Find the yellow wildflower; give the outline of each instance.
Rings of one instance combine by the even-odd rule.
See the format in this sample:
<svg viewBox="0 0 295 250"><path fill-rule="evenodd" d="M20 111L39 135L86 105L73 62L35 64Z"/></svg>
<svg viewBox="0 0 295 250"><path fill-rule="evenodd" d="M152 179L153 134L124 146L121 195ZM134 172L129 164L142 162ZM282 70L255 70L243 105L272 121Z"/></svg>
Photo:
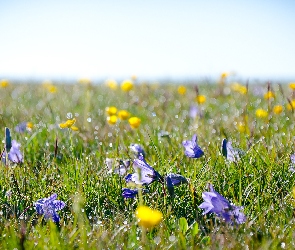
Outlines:
<svg viewBox="0 0 295 250"><path fill-rule="evenodd" d="M32 122L27 122L26 126L28 130L31 130L33 127L34 126Z"/></svg>
<svg viewBox="0 0 295 250"><path fill-rule="evenodd" d="M92 81L88 78L80 78L78 81L80 84L91 85Z"/></svg>
<svg viewBox="0 0 295 250"><path fill-rule="evenodd" d="M78 127L74 126L69 127L74 131L79 131Z"/></svg>
<svg viewBox="0 0 295 250"><path fill-rule="evenodd" d="M256 116L260 118L266 118L268 116L268 112L265 110L261 109L257 109L256 112Z"/></svg>
<svg viewBox="0 0 295 250"><path fill-rule="evenodd" d="M288 103L287 108L289 110L293 110L291 109L295 110L295 98L293 101L292 99L290 103Z"/></svg>
<svg viewBox="0 0 295 250"><path fill-rule="evenodd" d="M74 118L72 119L70 119L66 121L66 125L69 127L71 127L74 123L75 125L76 119Z"/></svg>
<svg viewBox="0 0 295 250"><path fill-rule="evenodd" d="M149 207L141 205L136 210L136 216L138 219L138 224L143 227L147 229L150 229L157 225L161 222L163 218L163 214L160 211L151 209Z"/></svg>
<svg viewBox="0 0 295 250"><path fill-rule="evenodd" d="M75 130L76 128L77 127L73 126L75 124L76 120L75 118L71 119L68 120L64 123L59 124L60 128L64 129L65 128L70 128L75 131L76 131L79 129Z"/></svg>
<svg viewBox="0 0 295 250"><path fill-rule="evenodd" d="M295 90L295 82L291 82L290 84L289 82L289 87L293 90Z"/></svg>
<svg viewBox="0 0 295 250"><path fill-rule="evenodd" d="M109 80L106 80L105 84L111 89L116 90L117 89L117 85L118 85L116 81L112 79L107 79Z"/></svg>
<svg viewBox="0 0 295 250"><path fill-rule="evenodd" d="M49 86L48 87L48 91L51 93L56 93L57 91L57 87L53 85Z"/></svg>
<svg viewBox="0 0 295 250"><path fill-rule="evenodd" d="M275 105L273 109L273 112L276 114L281 114L283 110L283 107L280 105Z"/></svg>
<svg viewBox="0 0 295 250"><path fill-rule="evenodd" d="M186 87L182 85L180 86L179 86L177 90L180 95L184 95L186 92Z"/></svg>
<svg viewBox="0 0 295 250"><path fill-rule="evenodd" d="M107 122L111 125L115 125L117 122L117 116L116 115L112 115L107 117Z"/></svg>
<svg viewBox="0 0 295 250"><path fill-rule="evenodd" d="M243 122L239 122L237 125L237 130L241 133L245 133L246 131L246 126Z"/></svg>
<svg viewBox="0 0 295 250"><path fill-rule="evenodd" d="M247 87L236 82L237 83L233 83L231 87L234 91L239 92L241 94L246 94L247 92Z"/></svg>
<svg viewBox="0 0 295 250"><path fill-rule="evenodd" d="M59 126L60 128L65 129L63 128L68 128L66 124L67 123L60 123Z"/></svg>
<svg viewBox="0 0 295 250"><path fill-rule="evenodd" d="M107 114L111 116L111 115L115 115L117 112L117 108L114 106L109 106L111 107L106 107L106 109L105 110Z"/></svg>
<svg viewBox="0 0 295 250"><path fill-rule="evenodd" d="M220 78L224 80L226 78L230 75L229 74L228 72L222 72Z"/></svg>
<svg viewBox="0 0 295 250"><path fill-rule="evenodd" d="M0 87L4 88L8 87L9 83L10 82L6 79L2 79L1 81L0 79Z"/></svg>
<svg viewBox="0 0 295 250"><path fill-rule="evenodd" d="M57 87L54 85L53 84L51 81L47 80L45 80L42 84L45 89L47 89L48 92L52 93L56 93L57 91Z"/></svg>
<svg viewBox="0 0 295 250"><path fill-rule="evenodd" d="M196 96L195 100L198 104L202 104L206 102L206 96L202 95L197 95L199 96Z"/></svg>
<svg viewBox="0 0 295 250"><path fill-rule="evenodd" d="M133 82L130 80L124 80L121 84L121 89L126 92L131 91L129 90L133 89Z"/></svg>
<svg viewBox="0 0 295 250"><path fill-rule="evenodd" d="M130 117L128 121L131 127L131 128L135 129L139 127L141 122L141 119L137 117Z"/></svg>
<svg viewBox="0 0 295 250"><path fill-rule="evenodd" d="M268 100L275 97L275 95L272 91L268 91L264 96L265 99Z"/></svg>
<svg viewBox="0 0 295 250"><path fill-rule="evenodd" d="M33 123L31 122L27 122L27 128L33 128Z"/></svg>
<svg viewBox="0 0 295 250"><path fill-rule="evenodd" d="M125 120L129 118L130 114L128 111L124 110L120 110L118 113L118 117L122 120Z"/></svg>

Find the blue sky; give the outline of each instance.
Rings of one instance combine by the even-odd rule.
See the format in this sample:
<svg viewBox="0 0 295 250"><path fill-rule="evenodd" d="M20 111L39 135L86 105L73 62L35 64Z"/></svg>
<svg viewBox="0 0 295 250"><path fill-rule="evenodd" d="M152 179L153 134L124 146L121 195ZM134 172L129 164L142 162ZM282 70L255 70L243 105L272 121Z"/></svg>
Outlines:
<svg viewBox="0 0 295 250"><path fill-rule="evenodd" d="M130 0L98 1L52 0L0 1L0 77L8 77L24 79L28 78L65 79L87 77L95 79L114 78L126 78L134 74L143 79L172 78L184 79L188 78L217 77L222 71L232 71L241 77L277 78L295 79L295 1L242 1L236 0L180 1Z"/></svg>

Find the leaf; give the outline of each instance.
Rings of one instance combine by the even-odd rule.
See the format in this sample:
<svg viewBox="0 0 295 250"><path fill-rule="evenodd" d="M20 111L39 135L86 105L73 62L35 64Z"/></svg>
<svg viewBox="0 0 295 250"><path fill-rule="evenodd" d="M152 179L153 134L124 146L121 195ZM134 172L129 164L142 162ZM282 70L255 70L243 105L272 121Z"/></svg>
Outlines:
<svg viewBox="0 0 295 250"><path fill-rule="evenodd" d="M186 240L182 232L179 233L179 237L181 248L182 249L187 249L186 244Z"/></svg>
<svg viewBox="0 0 295 250"><path fill-rule="evenodd" d="M198 234L199 230L198 224L199 223L195 222L192 227L191 231L192 237L194 237Z"/></svg>
<svg viewBox="0 0 295 250"><path fill-rule="evenodd" d="M185 235L185 234L188 229L188 225L187 220L183 217L179 219L179 227L181 232Z"/></svg>

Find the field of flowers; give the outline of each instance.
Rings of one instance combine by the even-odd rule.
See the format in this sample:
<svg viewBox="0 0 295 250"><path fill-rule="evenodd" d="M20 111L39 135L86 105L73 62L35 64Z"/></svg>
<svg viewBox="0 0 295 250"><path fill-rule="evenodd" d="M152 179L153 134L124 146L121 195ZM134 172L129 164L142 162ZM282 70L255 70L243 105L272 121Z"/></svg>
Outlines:
<svg viewBox="0 0 295 250"><path fill-rule="evenodd" d="M217 83L182 84L148 83L139 82L135 79L123 81L120 85L112 79L103 84L93 84L85 78L74 84L42 83L16 83L0 80L0 137L2 142L0 149L0 249L233 249L295 249L295 191L294 187L295 173L294 137L295 83L281 85L277 83L245 84L230 81L227 75L223 74Z"/></svg>

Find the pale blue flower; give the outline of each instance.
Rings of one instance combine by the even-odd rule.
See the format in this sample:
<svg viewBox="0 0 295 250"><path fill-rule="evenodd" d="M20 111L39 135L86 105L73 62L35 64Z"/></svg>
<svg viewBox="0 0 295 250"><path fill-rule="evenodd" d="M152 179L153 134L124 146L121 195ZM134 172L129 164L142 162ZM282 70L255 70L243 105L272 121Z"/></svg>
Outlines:
<svg viewBox="0 0 295 250"><path fill-rule="evenodd" d="M174 196L174 186L178 186L180 185L188 182L186 178L181 175L172 173L169 173L166 177L166 184L170 195L173 196Z"/></svg>
<svg viewBox="0 0 295 250"><path fill-rule="evenodd" d="M182 143L185 149L185 155L191 158L199 158L204 155L204 153L198 145L197 142L197 136L198 135L194 134L191 141L189 140L183 141Z"/></svg>
<svg viewBox="0 0 295 250"><path fill-rule="evenodd" d="M202 196L204 200L204 202L198 207L204 210L203 214L211 213L215 213L217 216L221 217L227 222L231 223L236 222L234 223L240 224L244 223L246 220L246 216L241 212L239 211L243 209L243 207L236 206L232 204L226 199L224 197L214 190L213 186L210 183L209 188L210 192L203 192Z"/></svg>
<svg viewBox="0 0 295 250"><path fill-rule="evenodd" d="M142 155L140 155L139 158L134 160L133 167L135 171L136 172L132 174L128 174L125 178L125 179L127 183L130 182L130 181L140 185L148 185L152 183L154 181L161 180L163 179L162 176L147 163Z"/></svg>
<svg viewBox="0 0 295 250"><path fill-rule="evenodd" d="M19 133L25 133L23 132L27 131L27 126L28 122L23 122L19 124L15 127L15 131Z"/></svg>
<svg viewBox="0 0 295 250"><path fill-rule="evenodd" d="M14 140L12 140L11 145L11 147L8 154L8 160L15 163L22 163L23 161L23 156L20 150L20 144L18 143ZM6 163L6 153L4 152L2 156L2 161L5 165Z"/></svg>
<svg viewBox="0 0 295 250"><path fill-rule="evenodd" d="M227 139L223 139L222 144L222 153L225 158L229 161L232 162L236 162L240 160L241 156L245 154L245 152L237 148L233 148L231 142L226 140Z"/></svg>
<svg viewBox="0 0 295 250"><path fill-rule="evenodd" d="M132 199L136 197L138 194L139 190L141 190L142 194L148 193L148 190L146 189L137 189L123 188L122 191L122 196L127 199L128 198L132 198Z"/></svg>
<svg viewBox="0 0 295 250"><path fill-rule="evenodd" d="M56 211L58 211L64 208L65 207L65 203L63 201L57 200L56 201L57 195L58 194L54 194L49 197L50 198L45 198L37 200L34 205L38 214L43 214L45 219L51 219L55 222L58 223L60 220L60 218Z"/></svg>
<svg viewBox="0 0 295 250"><path fill-rule="evenodd" d="M145 153L143 147L141 145L137 144L131 144L129 147L129 148L132 152L136 154L136 155L138 158L141 154L144 158L145 157Z"/></svg>

